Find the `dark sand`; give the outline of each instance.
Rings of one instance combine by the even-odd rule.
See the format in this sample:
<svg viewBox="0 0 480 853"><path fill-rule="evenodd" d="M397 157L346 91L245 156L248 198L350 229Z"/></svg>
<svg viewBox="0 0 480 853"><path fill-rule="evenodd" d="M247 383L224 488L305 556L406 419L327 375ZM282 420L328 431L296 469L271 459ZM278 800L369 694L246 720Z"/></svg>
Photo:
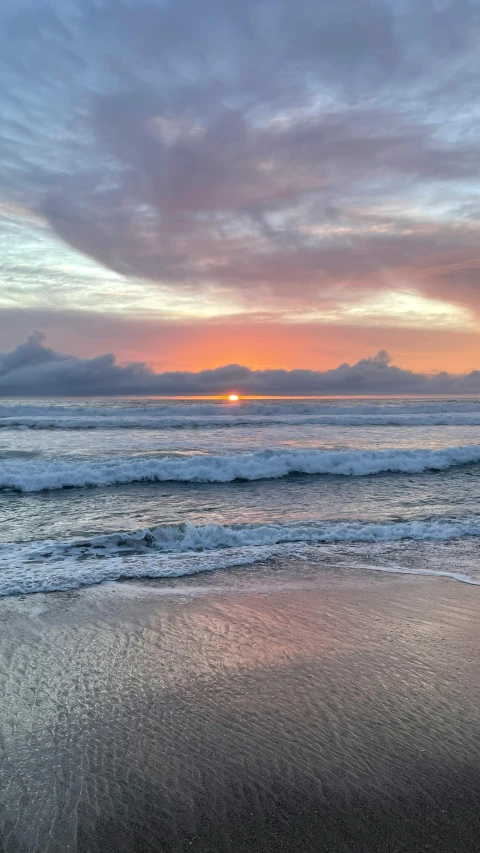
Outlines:
<svg viewBox="0 0 480 853"><path fill-rule="evenodd" d="M130 584L0 601L1 757L0 849L5 853L145 853L152 851L325 851L367 853L378 851L480 851L480 589L449 580L368 573L328 573L293 584L267 568L260 584L257 575L242 572L167 586Z"/></svg>

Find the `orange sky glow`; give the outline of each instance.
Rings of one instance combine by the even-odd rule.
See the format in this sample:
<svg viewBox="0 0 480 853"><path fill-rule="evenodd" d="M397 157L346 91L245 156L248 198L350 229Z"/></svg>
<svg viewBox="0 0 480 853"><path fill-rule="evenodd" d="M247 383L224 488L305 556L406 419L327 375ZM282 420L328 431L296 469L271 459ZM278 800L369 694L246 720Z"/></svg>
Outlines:
<svg viewBox="0 0 480 853"><path fill-rule="evenodd" d="M480 340L477 333L447 330L410 329L378 326L331 326L315 324L288 324L232 322L176 323L160 324L139 321L128 323L128 327L106 325L103 336L98 341L79 331L67 334L52 325L47 330L50 342L62 351L72 351L81 356L99 355L106 351L115 352L119 361L146 361L155 371L212 369L222 364L239 363L256 369L275 368L326 369L333 368L346 361L352 363L383 348L388 349L395 363L407 369L425 372L444 370L461 373L480 367Z"/></svg>

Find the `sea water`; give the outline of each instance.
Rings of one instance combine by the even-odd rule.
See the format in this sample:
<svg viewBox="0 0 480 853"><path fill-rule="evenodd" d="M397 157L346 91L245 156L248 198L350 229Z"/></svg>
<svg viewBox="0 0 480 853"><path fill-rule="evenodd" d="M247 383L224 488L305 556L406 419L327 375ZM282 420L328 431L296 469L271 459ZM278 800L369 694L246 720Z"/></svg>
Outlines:
<svg viewBox="0 0 480 853"><path fill-rule="evenodd" d="M480 544L480 399L315 399L247 400L234 403L216 400L79 399L73 400L3 400L0 404L0 596L69 589L127 578L172 578L214 571L281 565L287 557L303 558L314 571L343 567L443 574L473 583L480 582L478 551Z"/></svg>

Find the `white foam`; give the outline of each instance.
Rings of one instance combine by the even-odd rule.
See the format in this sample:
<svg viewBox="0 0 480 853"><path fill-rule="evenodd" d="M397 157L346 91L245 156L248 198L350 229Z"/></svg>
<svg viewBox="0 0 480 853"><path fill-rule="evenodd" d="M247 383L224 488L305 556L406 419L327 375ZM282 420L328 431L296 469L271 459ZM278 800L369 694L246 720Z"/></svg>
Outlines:
<svg viewBox="0 0 480 853"><path fill-rule="evenodd" d="M253 564L266 559L272 555L271 549L244 548L229 552L223 552L163 557L159 555L125 556L113 556L105 560L89 560L82 562L72 557L68 560L46 562L41 560L27 564L15 559L12 552L7 568L1 570L0 589L0 596L71 590L126 578L133 579L177 578L201 573Z"/></svg>
<svg viewBox="0 0 480 853"><path fill-rule="evenodd" d="M74 404L60 405L44 403L26 404L5 403L0 406L0 428L59 429L168 429L241 426L300 423L326 425L362 426L367 425L403 426L426 425L480 425L480 401L451 400L419 402L392 401L340 404L336 401L276 401L266 402L244 401L234 404L222 402L174 402L128 405L113 400L103 405Z"/></svg>
<svg viewBox="0 0 480 853"><path fill-rule="evenodd" d="M359 563L357 562L349 565L344 564L344 568L361 569L365 569L371 571L376 571L393 574L402 574L424 576L440 577L454 580L474 586L480 586L480 579L476 578L460 573L441 570L436 570L425 568L420 569L398 565L380 565L368 563Z"/></svg>
<svg viewBox="0 0 480 853"><path fill-rule="evenodd" d="M196 526L190 523L164 526L127 533L123 532L70 541L46 540L22 544L8 543L0 546L0 596L73 589L123 578L172 578L256 563L274 557L289 555L301 556L304 548L329 543L390 543L405 540L436 542L480 536L480 517L381 523L343 522L322 522L250 525L210 525ZM391 572L397 569L385 567Z"/></svg>
<svg viewBox="0 0 480 853"><path fill-rule="evenodd" d="M0 464L0 489L28 492L78 487L166 481L223 483L238 480L252 480L280 478L293 474L323 474L346 476L364 476L387 472L416 474L429 470L441 471L452 467L480 462L480 445L468 445L437 450L421 449L405 450L397 449L373 451L369 450L271 450L215 456L198 456L180 459L167 456L163 458L146 458L80 461L50 460L3 460Z"/></svg>
<svg viewBox="0 0 480 853"><path fill-rule="evenodd" d="M189 414L178 416L152 416L145 413L140 416L125 415L93 416L51 416L47 415L4 417L0 418L0 429L67 430L183 430L243 428L252 428L266 426L291 426L302 425L366 427L365 426L401 427L418 426L480 426L480 412L401 413L392 408L389 412L357 414L338 414L334 411L327 415L314 415L297 412L281 412L275 409L268 415L250 414L227 414L204 416L193 416Z"/></svg>
<svg viewBox="0 0 480 853"><path fill-rule="evenodd" d="M362 402L353 399L341 403L337 400L315 399L304 400L283 398L263 401L249 400L241 400L235 403L220 400L216 402L180 401L166 401L158 402L132 401L128 403L112 398L102 404L92 405L82 401L66 404L51 403L42 401L27 403L6 402L0 403L0 417L6 416L43 414L72 415L80 414L107 417L113 412L120 414L140 416L145 413L154 416L168 416L172 414L209 415L223 413L232 414L249 412L253 414L267 414L277 412L288 413L294 410L305 414L330 413L347 414L351 413L366 414L396 411L400 413L412 413L443 412L453 408L457 411L480 412L480 399L453 398L412 400L394 399L378 399L374 401Z"/></svg>
<svg viewBox="0 0 480 853"><path fill-rule="evenodd" d="M23 404L7 403L0 405L0 427L10 429L189 429L271 425L311 424L326 425L361 426L480 425L480 401L453 399L437 401L383 401L364 403L351 402L347 405L332 401L272 401L268 402L242 401L234 404L222 402L177 402L125 404L114 400L95 406L83 403L63 405L44 403Z"/></svg>
<svg viewBox="0 0 480 853"><path fill-rule="evenodd" d="M405 539L414 539L434 541L480 535L480 518L441 518L381 523L354 521L295 522L264 524L240 524L226 525L218 524L196 525L190 522L163 525L131 532L122 531L65 542L54 540L44 540L38 543L27 543L21 546L33 559L43 558L48 551L48 556L57 559L73 555L84 556L114 555L155 551L166 553L177 553L249 546L261 546L289 542L390 542ZM0 555L3 548L8 546L0 546Z"/></svg>

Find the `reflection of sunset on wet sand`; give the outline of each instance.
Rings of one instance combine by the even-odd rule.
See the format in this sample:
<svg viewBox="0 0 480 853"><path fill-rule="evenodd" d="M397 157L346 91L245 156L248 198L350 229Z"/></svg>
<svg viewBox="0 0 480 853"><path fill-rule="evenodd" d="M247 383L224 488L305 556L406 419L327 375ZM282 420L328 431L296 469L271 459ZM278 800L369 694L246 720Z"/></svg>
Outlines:
<svg viewBox="0 0 480 853"><path fill-rule="evenodd" d="M5 827L20 852L35 838L40 848L90 853L151 849L149 839L163 839L164 850L185 849L194 838L197 850L208 851L213 826L218 850L274 850L276 833L306 851L317 851L320 831L326 850L349 851L352 832L358 852L371 853L374 834L380 832L388 848L419 852L427 842L444 852L459 833L474 845L477 826L467 804L476 787L474 775L465 773L477 751L480 698L477 680L471 678L472 662L479 654L475 604L467 586L450 581L379 575L326 575L325 579L286 581L265 569L262 580L206 580L167 589L146 586L91 589L81 596L37 597L27 611L13 598L6 611L10 633L3 632L0 655L16 664L5 670L2 713L12 732L5 728L4 760L0 767ZM15 807L22 792L29 796L29 815ZM431 821L419 820L426 801Z"/></svg>

